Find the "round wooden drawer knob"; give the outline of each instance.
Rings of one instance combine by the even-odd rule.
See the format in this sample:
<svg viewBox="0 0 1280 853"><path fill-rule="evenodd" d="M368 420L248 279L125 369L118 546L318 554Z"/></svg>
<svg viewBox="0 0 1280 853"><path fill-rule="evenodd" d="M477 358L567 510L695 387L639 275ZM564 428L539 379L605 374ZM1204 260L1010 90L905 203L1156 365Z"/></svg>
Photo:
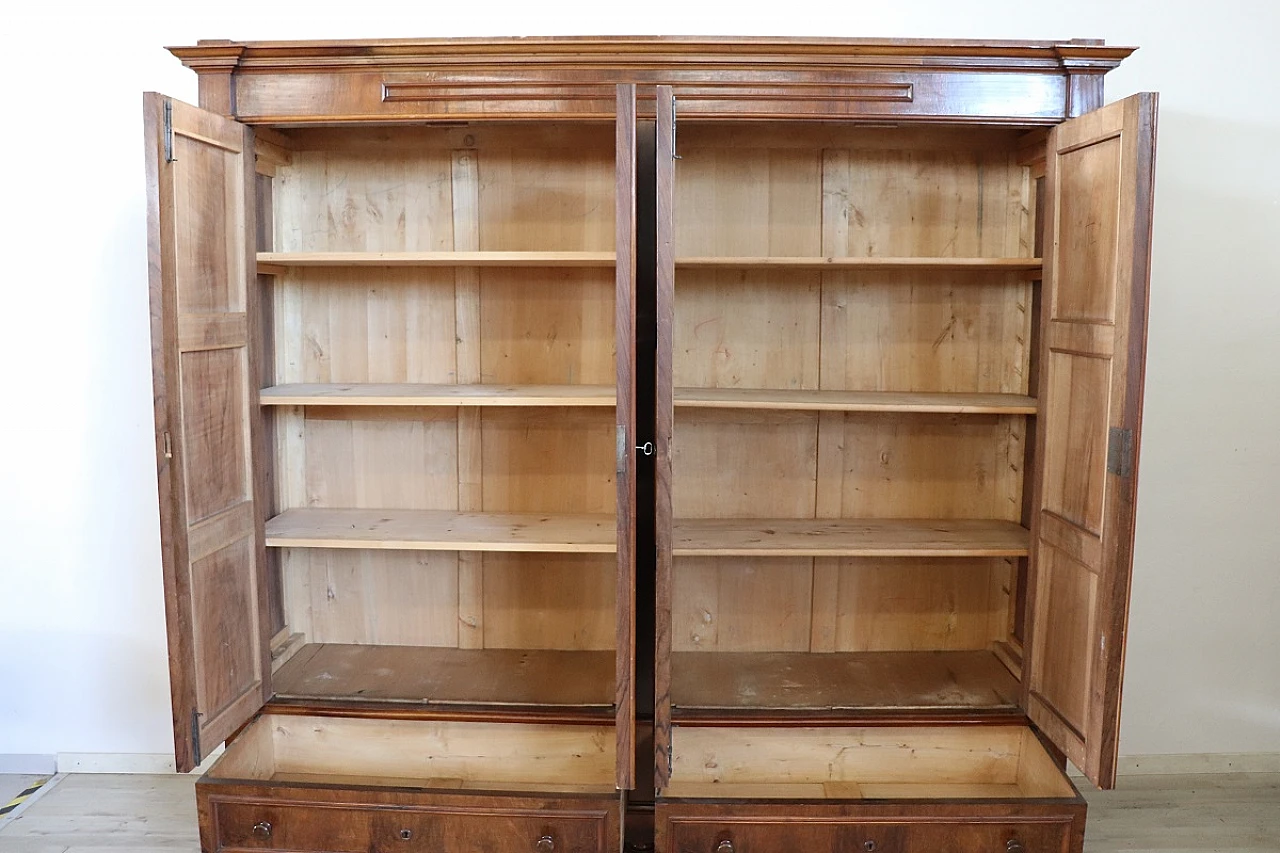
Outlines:
<svg viewBox="0 0 1280 853"><path fill-rule="evenodd" d="M262 839L270 839L272 832L272 823L265 821L260 821L252 827L252 832L255 837Z"/></svg>

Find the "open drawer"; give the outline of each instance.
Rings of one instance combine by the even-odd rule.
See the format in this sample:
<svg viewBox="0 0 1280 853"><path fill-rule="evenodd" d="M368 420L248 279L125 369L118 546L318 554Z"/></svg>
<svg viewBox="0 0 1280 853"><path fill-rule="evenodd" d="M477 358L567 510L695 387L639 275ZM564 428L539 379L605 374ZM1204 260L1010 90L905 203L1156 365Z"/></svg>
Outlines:
<svg viewBox="0 0 1280 853"><path fill-rule="evenodd" d="M811 850L838 853L1076 853L1082 849L1086 804L1029 727L1012 725L967 726L884 726L803 728L675 726L673 734L672 779L657 803L657 853L785 853Z"/></svg>
<svg viewBox="0 0 1280 853"><path fill-rule="evenodd" d="M497 853L603 853L619 849L620 801L614 782L614 732L611 726L351 718L269 714L259 717L239 735L197 785L202 851L316 851L320 853L407 853L412 850L482 850Z"/></svg>

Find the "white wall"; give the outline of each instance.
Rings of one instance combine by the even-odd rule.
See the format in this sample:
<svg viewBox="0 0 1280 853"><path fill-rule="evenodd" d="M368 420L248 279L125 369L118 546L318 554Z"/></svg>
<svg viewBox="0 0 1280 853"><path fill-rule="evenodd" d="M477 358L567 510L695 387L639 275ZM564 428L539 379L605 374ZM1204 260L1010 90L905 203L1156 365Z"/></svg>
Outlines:
<svg viewBox="0 0 1280 853"><path fill-rule="evenodd" d="M1280 169L1280 79L1270 58L1280 21L1275 4L1234 0L1133 3L1083 0L1068 4L997 0L974 4L942 0L858 5L809 0L770 4L670 2L526 3L421 4L419 14L381 12L397 4L148 3L146 12L97 13L50 1L7 25L3 144L6 196L0 362L5 368L0 436L0 754L74 752L163 753L171 748L151 434L140 92L148 88L193 101L196 78L160 47L205 38L287 38L638 33L1025 38L1098 37L1143 48L1107 79L1110 99L1143 89L1162 91L1146 421L1122 749L1125 754L1280 751L1280 356Z"/></svg>

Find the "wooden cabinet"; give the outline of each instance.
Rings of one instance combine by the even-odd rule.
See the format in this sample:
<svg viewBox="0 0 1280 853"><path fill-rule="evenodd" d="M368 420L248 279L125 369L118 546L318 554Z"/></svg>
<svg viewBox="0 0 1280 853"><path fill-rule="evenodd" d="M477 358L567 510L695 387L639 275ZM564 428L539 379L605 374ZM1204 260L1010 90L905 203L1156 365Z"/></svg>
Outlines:
<svg viewBox="0 0 1280 853"><path fill-rule="evenodd" d="M1156 96L1102 105L1102 75L1131 51L1095 43L623 38L348 42L205 42L173 52L200 74L200 108L146 96L157 446L178 766L188 770L223 740L230 745L197 786L204 849L353 850L617 851L626 804L653 801L660 853L750 853L817 848L844 851L1079 851L1085 805L1059 765L1065 755L1101 786L1114 781L1141 403Z"/></svg>

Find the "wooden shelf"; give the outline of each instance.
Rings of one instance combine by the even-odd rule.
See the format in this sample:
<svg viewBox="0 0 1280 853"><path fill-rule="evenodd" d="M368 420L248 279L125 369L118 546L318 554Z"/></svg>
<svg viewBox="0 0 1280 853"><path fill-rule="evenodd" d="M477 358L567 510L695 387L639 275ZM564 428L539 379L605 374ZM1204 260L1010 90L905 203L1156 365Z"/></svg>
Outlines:
<svg viewBox="0 0 1280 853"><path fill-rule="evenodd" d="M271 677L277 700L356 700L366 702L480 706L611 710L613 706L615 684L614 651L575 651L492 649L474 650L428 647L331 644L306 644Z"/></svg>
<svg viewBox="0 0 1280 853"><path fill-rule="evenodd" d="M986 258L904 257L794 257L778 256L756 257L708 257L678 257L675 262L676 269L743 269L774 268L804 270L825 269L854 271L861 270L900 270L905 271L924 270L1031 272L1040 273L1043 268L1043 260L1039 258Z"/></svg>
<svg viewBox="0 0 1280 853"><path fill-rule="evenodd" d="M756 409L830 411L974 414L1035 414L1038 402L1030 396L1007 394L935 393L858 391L722 388L677 388L674 392L674 406L681 408Z"/></svg>
<svg viewBox="0 0 1280 853"><path fill-rule="evenodd" d="M461 513L449 511L340 509L289 509L266 523L266 546L281 547L517 552L614 553L616 549L616 520L609 515L581 515L486 513Z"/></svg>
<svg viewBox="0 0 1280 853"><path fill-rule="evenodd" d="M276 274L290 268L415 267L586 268L612 268L617 260L614 252L548 251L445 251L441 252L260 252L257 256L259 273Z"/></svg>
<svg viewBox="0 0 1280 853"><path fill-rule="evenodd" d="M525 386L503 385L452 385L355 383L351 384L286 384L262 389L259 400L263 406L380 406L386 407L439 406L560 407L613 407L616 402L616 388L606 385L547 385Z"/></svg>
<svg viewBox="0 0 1280 853"><path fill-rule="evenodd" d="M673 556L954 557L1015 557L1028 555L1029 531L1016 523L996 520L878 519L857 520L797 519L685 519L674 522Z"/></svg>
<svg viewBox="0 0 1280 853"><path fill-rule="evenodd" d="M1020 692L1019 683L990 651L834 652L830 653L780 652L673 652L671 700L676 711L743 712L781 713L919 711L949 712L979 710L998 713L1017 709Z"/></svg>

